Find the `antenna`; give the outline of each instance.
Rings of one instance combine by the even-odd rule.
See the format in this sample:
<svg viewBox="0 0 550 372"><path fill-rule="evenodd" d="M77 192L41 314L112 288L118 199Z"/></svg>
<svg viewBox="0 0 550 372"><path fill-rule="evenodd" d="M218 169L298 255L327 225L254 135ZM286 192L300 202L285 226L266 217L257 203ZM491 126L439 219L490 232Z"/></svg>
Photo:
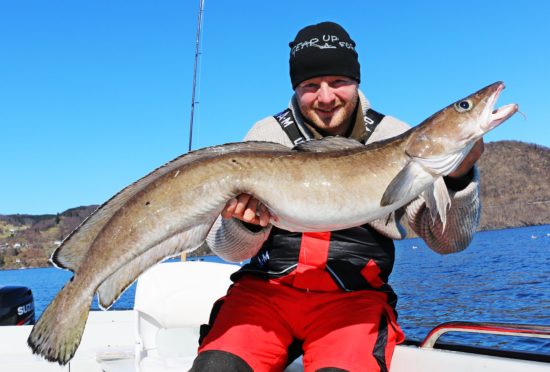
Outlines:
<svg viewBox="0 0 550 372"><path fill-rule="evenodd" d="M191 104L190 125L189 142L188 151L191 151L192 147L193 132L194 114L195 104L199 103L195 101L196 87L197 75L199 55L201 30L203 14L204 4L204 0L199 0L199 11L197 24L196 45L194 66L193 79L192 91Z"/></svg>

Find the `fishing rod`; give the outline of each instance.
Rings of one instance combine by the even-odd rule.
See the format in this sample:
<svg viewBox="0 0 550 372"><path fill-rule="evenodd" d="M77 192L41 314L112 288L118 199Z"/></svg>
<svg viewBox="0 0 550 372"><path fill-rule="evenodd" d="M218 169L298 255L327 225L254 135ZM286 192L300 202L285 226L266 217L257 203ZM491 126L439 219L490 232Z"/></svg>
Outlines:
<svg viewBox="0 0 550 372"><path fill-rule="evenodd" d="M202 25L202 21L204 8L204 0L199 0L199 9L197 25L196 44L195 56L194 65L193 80L192 91L191 104L190 123L189 142L188 151L191 151L192 147L193 128L194 120L194 114L195 104L199 104L195 100L198 64L200 53L200 41Z"/></svg>

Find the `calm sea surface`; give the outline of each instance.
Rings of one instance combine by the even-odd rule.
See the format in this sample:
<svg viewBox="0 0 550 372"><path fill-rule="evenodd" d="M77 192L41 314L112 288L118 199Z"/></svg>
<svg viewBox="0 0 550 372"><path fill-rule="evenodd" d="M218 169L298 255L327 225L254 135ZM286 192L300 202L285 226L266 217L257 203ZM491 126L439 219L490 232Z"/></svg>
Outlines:
<svg viewBox="0 0 550 372"><path fill-rule="evenodd" d="M435 325L449 321L474 321L550 325L550 225L511 229L477 233L469 248L460 253L443 256L433 253L421 239L409 239L396 242L396 264L390 282L399 297L398 308L399 322L409 339L422 340ZM0 271L0 285L23 285L31 288L34 295L37 318L70 277L70 272L53 268L10 270ZM495 336L460 335L455 333L444 336L443 340L449 342L465 342L476 345L542 352L550 354L550 340ZM132 309L135 289L134 283L112 308L116 309ZM92 308L98 309L95 299ZM209 256L206 260L220 260Z"/></svg>

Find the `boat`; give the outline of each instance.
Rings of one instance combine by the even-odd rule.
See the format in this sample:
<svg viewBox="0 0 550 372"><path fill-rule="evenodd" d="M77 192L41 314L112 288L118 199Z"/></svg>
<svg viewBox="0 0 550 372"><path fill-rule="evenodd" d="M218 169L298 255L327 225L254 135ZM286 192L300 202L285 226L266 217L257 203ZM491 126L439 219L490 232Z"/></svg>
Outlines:
<svg viewBox="0 0 550 372"><path fill-rule="evenodd" d="M189 369L197 352L199 329L200 325L207 322L211 307L214 301L225 293L230 283L229 276L240 267L233 264L202 261L178 261L158 264L143 274L138 281L135 296L135 304L132 310L91 311L80 346L72 360L64 366L46 361L32 353L26 342L33 325L6 326L0 327L0 365L3 372L45 372L49 371L82 372L121 372L184 371ZM518 336L550 339L550 327L490 323L452 322L436 326L421 343L409 341L396 347L391 366L391 372L442 371L511 371L537 372L550 370L550 354L539 354L517 351L496 350L469 345L443 344L437 340L446 332L492 334L513 337ZM296 372L303 371L302 359L298 358L286 368L285 372Z"/></svg>

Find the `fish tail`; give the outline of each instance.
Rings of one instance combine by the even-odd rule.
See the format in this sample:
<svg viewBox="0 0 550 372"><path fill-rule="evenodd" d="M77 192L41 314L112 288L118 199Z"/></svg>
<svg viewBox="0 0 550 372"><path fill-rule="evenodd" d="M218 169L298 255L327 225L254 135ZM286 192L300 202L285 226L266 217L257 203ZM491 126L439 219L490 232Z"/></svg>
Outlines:
<svg viewBox="0 0 550 372"><path fill-rule="evenodd" d="M76 293L74 281L71 280L59 293L49 306L45 310L38 321L34 326L27 341L34 354L38 354L52 362L57 362L61 365L67 364L74 355L80 343L87 319L91 302L93 297L93 291L88 295L83 295L82 292Z"/></svg>

